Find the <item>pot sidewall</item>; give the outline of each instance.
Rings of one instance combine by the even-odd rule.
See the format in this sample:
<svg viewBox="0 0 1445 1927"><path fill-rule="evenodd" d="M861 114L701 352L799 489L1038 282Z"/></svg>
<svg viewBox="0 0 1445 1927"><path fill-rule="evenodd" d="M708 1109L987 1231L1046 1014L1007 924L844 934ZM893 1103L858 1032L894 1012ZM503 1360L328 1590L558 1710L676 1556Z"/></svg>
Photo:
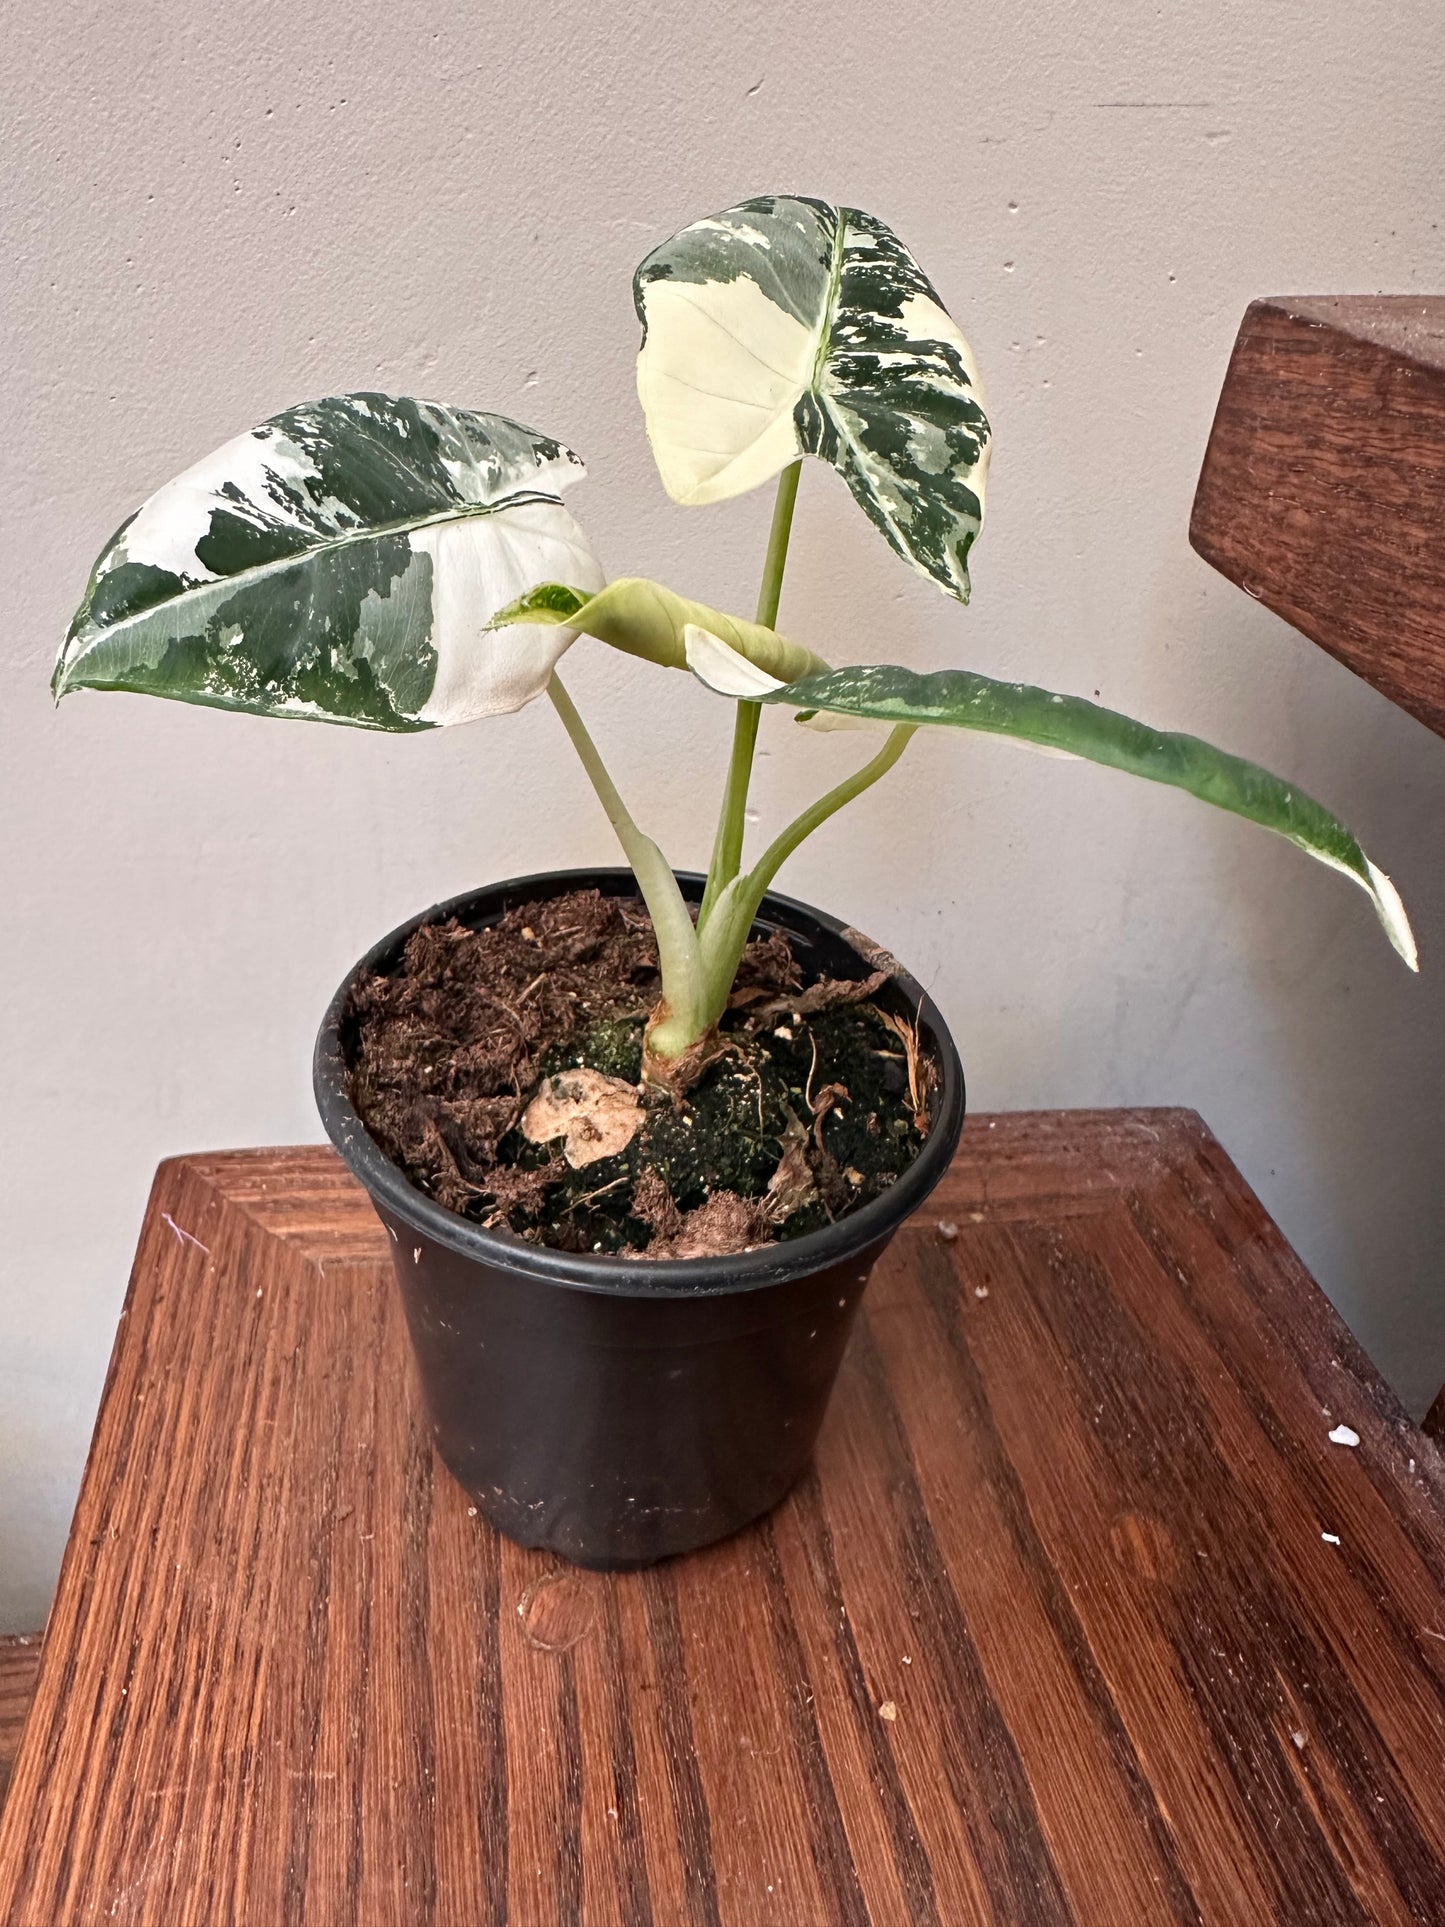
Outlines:
<svg viewBox="0 0 1445 1927"><path fill-rule="evenodd" d="M773 1508L806 1469L870 1270L900 1224L927 1197L951 1160L965 1111L962 1071L947 1027L919 987L903 975L879 993L918 1022L942 1069L934 1123L915 1162L883 1196L821 1232L731 1259L651 1261L558 1252L476 1226L421 1194L375 1144L350 1103L345 1029L352 986L362 973L394 964L413 929L451 916L479 928L518 904L583 888L634 895L630 870L554 872L494 886L438 905L389 934L346 976L318 1035L313 1082L324 1126L387 1227L409 1333L438 1450L482 1512L509 1536L586 1566L639 1566L719 1539ZM841 924L787 898L768 897L758 922L787 932L808 965L838 974L864 975L870 966L848 942ZM694 901L703 880L679 874Z"/></svg>

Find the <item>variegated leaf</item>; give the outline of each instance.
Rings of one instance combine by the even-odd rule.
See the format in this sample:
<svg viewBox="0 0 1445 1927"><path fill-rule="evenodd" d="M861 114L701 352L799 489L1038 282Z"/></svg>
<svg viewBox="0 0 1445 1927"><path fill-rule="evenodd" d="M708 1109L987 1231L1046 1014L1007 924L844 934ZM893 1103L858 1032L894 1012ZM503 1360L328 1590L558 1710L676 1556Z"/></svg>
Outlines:
<svg viewBox="0 0 1445 1927"><path fill-rule="evenodd" d="M502 417L372 393L357 393L296 406L234 439L159 490L119 531L100 556L56 667L55 696L83 687L140 691L223 708L392 730L420 729L515 710L542 691L575 629L489 628L494 611L537 582L561 574L590 590L606 579L584 536L558 498L585 470L570 449Z"/></svg>
<svg viewBox="0 0 1445 1927"><path fill-rule="evenodd" d="M690 505L717 502L758 486L805 452L838 468L859 504L899 555L960 600L968 599L967 555L982 522L990 433L972 353L914 258L890 229L869 214L800 196L754 198L685 228L647 257L634 274L634 297L645 332L638 362L638 389L661 478L673 499Z"/></svg>
<svg viewBox="0 0 1445 1927"><path fill-rule="evenodd" d="M736 696L745 675L751 700L896 724L947 726L1001 735L1034 747L1088 760L1174 787L1279 834L1313 857L1350 877L1369 894L1387 936L1412 970L1418 967L1415 943L1401 899L1390 879L1367 857L1350 831L1311 797L1261 768L1190 735L1162 732L1086 700L954 669L922 674L891 665L853 666L759 689L757 670L728 661L719 637L693 633L687 639L689 665L699 678L722 694Z"/></svg>
<svg viewBox="0 0 1445 1927"><path fill-rule="evenodd" d="M499 624L566 625L618 649L666 667L685 669L690 667L686 637L690 628L724 638L733 660L764 674L764 685L828 670L823 658L763 625L732 616L682 596L652 579L621 577L593 596L560 582L542 583L499 611L493 620Z"/></svg>

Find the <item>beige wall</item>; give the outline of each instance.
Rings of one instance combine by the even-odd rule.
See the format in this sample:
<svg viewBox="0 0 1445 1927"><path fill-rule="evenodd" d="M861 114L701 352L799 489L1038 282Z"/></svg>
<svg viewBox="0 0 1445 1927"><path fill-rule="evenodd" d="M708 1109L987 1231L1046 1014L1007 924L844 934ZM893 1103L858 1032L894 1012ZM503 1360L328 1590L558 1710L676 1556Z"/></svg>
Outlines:
<svg viewBox="0 0 1445 1927"><path fill-rule="evenodd" d="M1440 119L1445 16L1436 2L1044 0L1033 6L535 4L25 4L6 21L3 746L5 1241L0 1306L0 1627L39 1621L62 1545L151 1170L179 1149L315 1138L306 1074L311 1031L334 982L369 939L441 894L529 868L613 857L606 828L547 707L442 736L393 740L88 695L51 714L45 679L91 557L124 513L185 462L292 399L374 385L510 412L572 440L592 466L575 504L612 570L657 572L714 601L750 603L767 503L675 510L653 477L632 392L631 266L675 225L754 190L810 191L877 210L911 242L980 353L998 433L991 512L967 612L910 578L864 528L832 475L808 471L783 618L826 651L1025 675L1206 734L1290 773L1352 821L1410 901L1426 960L1417 982L1393 958L1360 894L1279 843L1171 794L985 742L923 741L893 778L798 857L784 881L891 944L934 989L959 1034L977 1107L1177 1102L1201 1109L1388 1374L1417 1406L1445 1373L1440 1284L1445 1158L1445 747L1211 572L1186 547L1189 500L1228 350L1245 301L1257 294L1445 286ZM703 857L726 720L702 693L578 647L570 677L629 791L679 862ZM846 740L795 744L784 720L769 730L756 803L771 824L858 753Z"/></svg>

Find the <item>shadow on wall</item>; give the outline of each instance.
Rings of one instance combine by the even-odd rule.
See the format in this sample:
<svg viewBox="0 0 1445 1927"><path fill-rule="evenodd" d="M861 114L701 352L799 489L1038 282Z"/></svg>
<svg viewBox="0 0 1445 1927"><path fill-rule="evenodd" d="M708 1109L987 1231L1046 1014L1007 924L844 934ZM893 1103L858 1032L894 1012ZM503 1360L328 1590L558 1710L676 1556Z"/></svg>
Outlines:
<svg viewBox="0 0 1445 1927"><path fill-rule="evenodd" d="M1437 1095L1445 1081L1445 877L1433 856L1445 818L1445 743L1283 622L1209 571L1206 594L1173 596L1182 651L1212 657L1236 687L1248 679L1250 740L1232 746L1283 772L1342 815L1403 891L1421 951L1421 975L1413 977L1383 942L1363 896L1282 850L1268 875L1220 876L1219 898L1232 912L1227 945L1257 1014L1258 1029L1237 1044L1263 1062L1246 1104L1233 1097L1227 1059L1210 1075L1217 1088L1199 1105L1275 1219L1413 1414L1421 1415L1445 1378L1445 1320L1440 1315L1440 1253L1445 1245L1445 1116ZM1200 714L1200 733L1210 735L1214 718Z"/></svg>

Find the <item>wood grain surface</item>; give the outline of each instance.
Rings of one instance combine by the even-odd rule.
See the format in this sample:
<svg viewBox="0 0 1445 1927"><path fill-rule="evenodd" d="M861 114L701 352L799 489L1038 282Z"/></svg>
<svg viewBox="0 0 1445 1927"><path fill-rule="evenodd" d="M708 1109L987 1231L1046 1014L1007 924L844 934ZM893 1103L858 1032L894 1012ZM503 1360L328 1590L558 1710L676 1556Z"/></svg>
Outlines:
<svg viewBox="0 0 1445 1927"><path fill-rule="evenodd" d="M1445 341L1445 296L1277 298L1254 302L1246 313L1227 372L1195 499L1190 536L1199 554L1435 731L1445 735Z"/></svg>
<svg viewBox="0 0 1445 1927"><path fill-rule="evenodd" d="M40 1639L38 1635L0 1635L0 1809L4 1805L11 1773L33 1693L40 1655Z"/></svg>
<svg viewBox="0 0 1445 1927"><path fill-rule="evenodd" d="M636 1575L579 1574L495 1537L434 1458L416 1398L383 1235L339 1161L322 1149L187 1157L158 1173L0 1838L0 1923L436 1927L771 1927L1254 1927L1445 1922L1445 1466L1388 1393L1197 1117L1157 1111L977 1117L949 1179L876 1270L812 1474L772 1518L719 1548Z"/></svg>

